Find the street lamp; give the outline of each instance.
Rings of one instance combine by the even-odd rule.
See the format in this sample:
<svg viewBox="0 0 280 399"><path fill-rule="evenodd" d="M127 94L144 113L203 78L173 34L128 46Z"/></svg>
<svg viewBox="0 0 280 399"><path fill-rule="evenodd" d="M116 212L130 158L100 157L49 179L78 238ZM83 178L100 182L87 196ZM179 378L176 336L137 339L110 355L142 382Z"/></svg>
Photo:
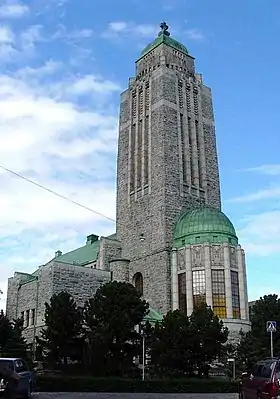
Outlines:
<svg viewBox="0 0 280 399"><path fill-rule="evenodd" d="M137 325L137 332L141 335L142 341L142 379L144 382L145 378L145 336L144 329L142 324L138 324L140 325Z"/></svg>

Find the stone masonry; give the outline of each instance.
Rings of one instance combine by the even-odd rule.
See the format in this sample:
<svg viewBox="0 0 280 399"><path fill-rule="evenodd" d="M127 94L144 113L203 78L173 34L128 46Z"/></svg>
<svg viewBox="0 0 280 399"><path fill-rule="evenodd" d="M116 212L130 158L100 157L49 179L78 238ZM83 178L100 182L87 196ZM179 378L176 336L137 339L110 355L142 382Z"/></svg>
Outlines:
<svg viewBox="0 0 280 399"><path fill-rule="evenodd" d="M130 79L129 87L121 96L118 154L117 197L117 236L122 245L122 257L130 259L129 274L130 282L136 272L141 272L145 280L144 295L151 303L154 308L164 313L171 309L171 269L170 265L173 228L182 209L204 203L220 208L220 189L211 93L210 89L203 85L201 75L195 74L194 59L190 56L184 55L163 43L136 62L136 78Z"/></svg>

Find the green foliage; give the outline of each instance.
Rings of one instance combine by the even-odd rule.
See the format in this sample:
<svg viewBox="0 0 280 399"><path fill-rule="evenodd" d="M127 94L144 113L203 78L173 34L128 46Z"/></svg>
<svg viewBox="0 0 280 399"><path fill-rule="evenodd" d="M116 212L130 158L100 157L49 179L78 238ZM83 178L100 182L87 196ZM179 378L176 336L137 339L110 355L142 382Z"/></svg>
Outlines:
<svg viewBox="0 0 280 399"><path fill-rule="evenodd" d="M19 357L28 360L28 350L29 348L25 340L22 336L23 327L23 323L21 319L10 322L2 310L0 313L0 343L1 357Z"/></svg>
<svg viewBox="0 0 280 399"><path fill-rule="evenodd" d="M89 344L89 361L95 372L119 375L123 374L132 364L132 359L136 355L139 348L139 337L134 328L137 325L142 321L144 316L148 313L149 306L147 302L141 299L141 295L137 291L131 284L113 281L100 287L97 291L93 298L86 302L84 315L86 324L88 328L87 335L87 340Z"/></svg>
<svg viewBox="0 0 280 399"><path fill-rule="evenodd" d="M213 379L213 378L197 380L198 379L174 379L148 380L144 381L132 379L104 378L82 377L69 377L61 376L38 377L36 381L36 390L40 392L99 392L138 393L224 393L238 393L238 382L234 381L229 381L225 379Z"/></svg>
<svg viewBox="0 0 280 399"><path fill-rule="evenodd" d="M66 292L62 292L51 297L50 304L46 303L45 306L45 318L46 328L43 329L41 333L41 337L37 338L38 345L37 352L41 348L42 352L51 363L55 363L60 362L63 358L66 362L66 357L76 357L78 344L81 339L82 327L82 316L73 298Z"/></svg>
<svg viewBox="0 0 280 399"><path fill-rule="evenodd" d="M165 316L162 323L156 325L154 333L154 340L151 351L151 361L154 368L162 374L168 373L169 375L174 373L177 374L193 375L195 371L199 375L208 374L208 366L216 357L221 355L223 349L223 345L227 340L228 332L221 321L214 315L212 309L203 304L195 310L189 318L184 314L177 310L169 313Z"/></svg>
<svg viewBox="0 0 280 399"><path fill-rule="evenodd" d="M270 357L270 335L266 330L266 322L272 320L277 322L277 331L273 334L274 342L274 350L275 354L280 353L280 300L277 295L268 295L258 299L252 309L252 315L251 322L252 324L251 331L246 334L241 332L240 337L241 337L240 344L237 349L237 356L240 363L243 364L243 368L250 368L254 362L260 359Z"/></svg>
<svg viewBox="0 0 280 399"><path fill-rule="evenodd" d="M207 373L207 369L205 369L205 365L209 365L213 360L221 355L224 347L222 345L226 343L228 336L228 330L223 326L223 322L215 315L210 307L203 303L195 309L190 317L191 329L192 327L193 340L192 344L193 356L194 361L199 374Z"/></svg>

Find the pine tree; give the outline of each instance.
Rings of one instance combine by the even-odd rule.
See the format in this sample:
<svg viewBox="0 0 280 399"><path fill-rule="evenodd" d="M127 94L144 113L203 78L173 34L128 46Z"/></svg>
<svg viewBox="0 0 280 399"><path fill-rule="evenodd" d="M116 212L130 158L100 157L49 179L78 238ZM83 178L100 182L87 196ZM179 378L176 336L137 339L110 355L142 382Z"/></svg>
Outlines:
<svg viewBox="0 0 280 399"><path fill-rule="evenodd" d="M50 363L56 363L62 360L67 364L67 357L75 357L76 355L77 342L81 338L82 328L82 316L72 296L66 292L60 292L60 293L52 296L49 304L45 302L45 322L46 326L41 333L41 337L37 338L37 342L41 348L44 356L46 356Z"/></svg>

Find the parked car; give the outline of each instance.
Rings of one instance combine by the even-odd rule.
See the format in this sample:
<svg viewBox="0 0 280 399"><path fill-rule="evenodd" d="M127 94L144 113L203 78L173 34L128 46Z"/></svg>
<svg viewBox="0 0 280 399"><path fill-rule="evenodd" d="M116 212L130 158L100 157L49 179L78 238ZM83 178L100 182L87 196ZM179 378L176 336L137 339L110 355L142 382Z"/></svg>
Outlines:
<svg viewBox="0 0 280 399"><path fill-rule="evenodd" d="M4 366L5 368L9 368L19 374L20 378L17 385L16 392L16 397L21 398L27 399L31 398L33 386L34 386L34 374L28 367L25 361L19 358L0 358L0 364ZM5 387L5 381L2 380L0 386L0 393L4 391Z"/></svg>
<svg viewBox="0 0 280 399"><path fill-rule="evenodd" d="M264 398L269 399L277 399L280 394L280 387L279 383L280 377L280 359L276 358L275 359L269 358L271 359L267 359L259 361L247 372L242 373L240 385L239 395L240 399L260 399Z"/></svg>

